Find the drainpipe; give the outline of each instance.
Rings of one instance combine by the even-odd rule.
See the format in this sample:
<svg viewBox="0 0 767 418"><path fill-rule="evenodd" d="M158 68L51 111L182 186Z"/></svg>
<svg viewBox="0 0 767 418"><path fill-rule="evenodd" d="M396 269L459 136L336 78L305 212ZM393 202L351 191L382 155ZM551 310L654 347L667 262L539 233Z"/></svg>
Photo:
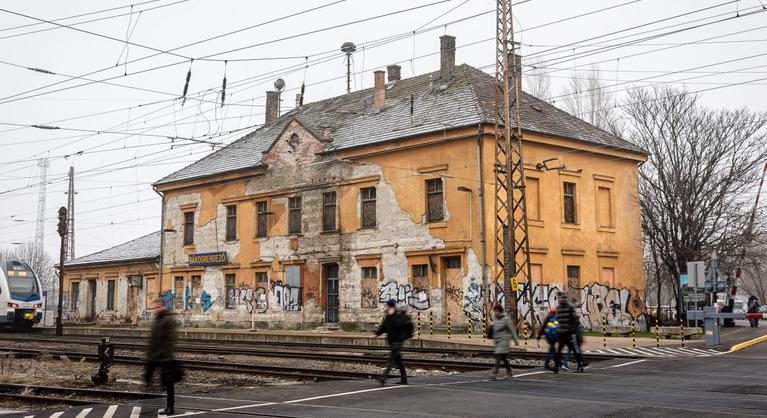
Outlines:
<svg viewBox="0 0 767 418"><path fill-rule="evenodd" d="M478 124L477 147L478 172L479 184L478 190L479 212L479 225L480 247L480 254L482 269L482 281L483 289L486 301L489 302L490 293L489 292L487 273L486 244L485 217L484 183L483 166L483 142L484 128L482 124Z"/></svg>
<svg viewBox="0 0 767 418"><path fill-rule="evenodd" d="M153 189L161 198L161 226L160 230L161 234L160 239L160 252L158 274L158 293L155 297L159 298L163 288L162 286L163 282L163 273L164 251L164 221L166 208L165 207L165 202L164 195L160 192L153 185Z"/></svg>

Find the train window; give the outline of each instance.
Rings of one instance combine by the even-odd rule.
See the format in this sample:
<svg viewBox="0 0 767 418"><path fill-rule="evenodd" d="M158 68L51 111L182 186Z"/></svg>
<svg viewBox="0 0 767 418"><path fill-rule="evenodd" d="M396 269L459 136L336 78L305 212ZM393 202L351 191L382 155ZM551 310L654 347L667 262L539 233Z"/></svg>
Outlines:
<svg viewBox="0 0 767 418"><path fill-rule="evenodd" d="M18 298L27 298L39 295L39 289L34 274L30 271L16 271L14 275L9 275L8 280L9 289L11 293L11 297L15 299Z"/></svg>

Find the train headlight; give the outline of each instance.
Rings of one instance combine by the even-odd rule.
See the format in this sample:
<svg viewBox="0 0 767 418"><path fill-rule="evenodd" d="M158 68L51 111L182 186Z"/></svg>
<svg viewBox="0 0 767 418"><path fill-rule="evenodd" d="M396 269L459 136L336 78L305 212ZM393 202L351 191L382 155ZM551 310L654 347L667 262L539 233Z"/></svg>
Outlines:
<svg viewBox="0 0 767 418"><path fill-rule="evenodd" d="M42 307L42 303L38 303L34 305L34 309L40 309Z"/></svg>
<svg viewBox="0 0 767 418"><path fill-rule="evenodd" d="M14 308L18 309L19 307L19 305L15 303L9 303L11 302L7 303L7 306L10 308Z"/></svg>

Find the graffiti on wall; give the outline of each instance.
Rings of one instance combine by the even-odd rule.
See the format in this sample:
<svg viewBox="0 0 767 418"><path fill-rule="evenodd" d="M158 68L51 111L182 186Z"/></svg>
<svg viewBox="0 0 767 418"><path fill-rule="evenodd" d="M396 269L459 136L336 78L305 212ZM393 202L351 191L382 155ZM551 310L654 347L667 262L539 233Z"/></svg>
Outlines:
<svg viewBox="0 0 767 418"><path fill-rule="evenodd" d="M428 292L425 290L419 289L415 289L409 284L400 284L394 281L385 283L380 286L378 301L380 303L385 303L389 300L394 300L398 303L402 304L406 304L411 307L418 310L425 310L429 308L430 304Z"/></svg>
<svg viewBox="0 0 767 418"><path fill-rule="evenodd" d="M375 278L361 278L361 308L377 308L379 299L378 294L378 280Z"/></svg>
<svg viewBox="0 0 767 418"><path fill-rule="evenodd" d="M626 321L639 318L645 313L643 301L637 289L621 288L613 288L598 283L583 287L574 287L569 290L571 301L579 314L581 318L583 326L589 329L599 325L604 321L611 323ZM556 285L544 284L534 285L532 289L532 304L530 300L526 283L521 283L517 294L518 308L522 316L528 317L534 313L539 314L546 311L551 307L557 305L557 294L561 289ZM463 306L465 315L473 320L480 320L482 315L483 290L479 282L472 277L463 298ZM492 298L493 302L505 306L505 294L501 287L496 284Z"/></svg>
<svg viewBox="0 0 767 418"><path fill-rule="evenodd" d="M265 313L268 308L268 300L266 290L262 287L258 287L254 289L245 284L241 284L239 288L231 288L227 290L227 306L235 307L241 304L244 305L249 313Z"/></svg>
<svg viewBox="0 0 767 418"><path fill-rule="evenodd" d="M173 302L174 294L170 291L172 290L166 290L161 293L160 294L161 299L162 299L166 309L173 309Z"/></svg>
<svg viewBox="0 0 767 418"><path fill-rule="evenodd" d="M298 311L301 307L301 296L302 288L298 286L284 285L280 282L272 282L271 290L278 306L287 311Z"/></svg>

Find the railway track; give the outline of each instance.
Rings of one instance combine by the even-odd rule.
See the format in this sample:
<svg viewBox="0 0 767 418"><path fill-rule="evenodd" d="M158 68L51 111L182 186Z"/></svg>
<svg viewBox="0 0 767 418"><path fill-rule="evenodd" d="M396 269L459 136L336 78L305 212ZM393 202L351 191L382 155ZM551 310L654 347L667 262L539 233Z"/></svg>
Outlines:
<svg viewBox="0 0 767 418"><path fill-rule="evenodd" d="M216 361L192 360L184 359L180 361L185 369L225 373L243 373L294 379L299 380L314 380L318 381L358 379L369 379L375 377L376 373L291 367L272 366ZM88 361L98 361L98 356L92 353L46 350L22 348L3 348L7 352L12 353L16 356L29 358L49 355L54 358L84 359ZM144 362L141 357L133 356L114 356L114 362L118 364L125 364L139 366L143 366Z"/></svg>
<svg viewBox="0 0 767 418"><path fill-rule="evenodd" d="M166 396L161 393L131 392L83 388L61 387L33 385L4 383L0 383L0 399L10 399L38 404L57 404L74 406L87 405L98 403L140 400Z"/></svg>
<svg viewBox="0 0 767 418"><path fill-rule="evenodd" d="M342 354L334 353L322 353L315 351L292 351L251 348L229 348L208 344L204 345L183 343L177 346L177 351L189 353L227 355L239 355L317 360L358 363L385 364L386 358L380 351ZM489 362L469 361L464 361L452 359L440 359L408 358L408 365L412 367L450 371L473 371L489 369L493 364ZM42 342L58 344L81 345L94 345L97 340L48 338L42 339L20 338L0 338L17 342ZM115 348L143 351L147 346L143 343L113 342ZM517 367L525 368L533 366L519 365Z"/></svg>

